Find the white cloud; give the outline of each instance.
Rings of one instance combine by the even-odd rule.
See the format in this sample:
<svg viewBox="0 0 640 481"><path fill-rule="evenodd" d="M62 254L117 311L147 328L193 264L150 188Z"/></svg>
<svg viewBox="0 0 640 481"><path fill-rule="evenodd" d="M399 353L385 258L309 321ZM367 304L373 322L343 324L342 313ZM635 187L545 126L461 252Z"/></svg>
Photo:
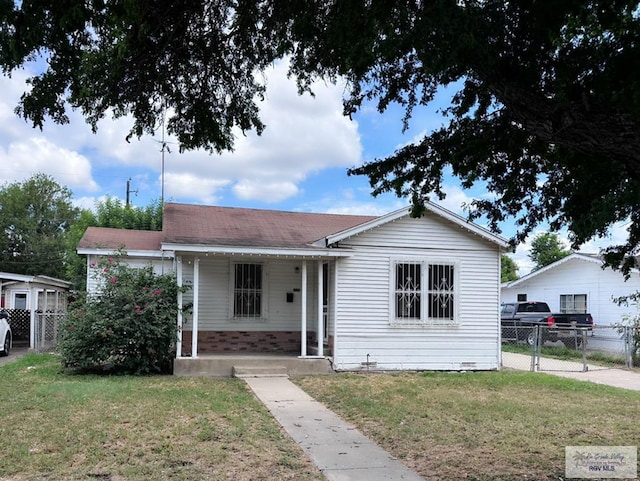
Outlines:
<svg viewBox="0 0 640 481"><path fill-rule="evenodd" d="M229 180L218 180L200 176L187 172L181 173L165 172L165 180L164 178L165 187L164 192L165 200L171 200L177 198L185 198L202 202L208 204L213 204L219 199L220 195L219 190L229 184Z"/></svg>
<svg viewBox="0 0 640 481"><path fill-rule="evenodd" d="M296 184L292 182L270 182L264 183L245 179L237 183L233 186L232 190L237 197L244 200L259 200L269 202L278 202L294 196L298 194L299 190Z"/></svg>
<svg viewBox="0 0 640 481"><path fill-rule="evenodd" d="M0 148L0 165L2 165L1 176L5 181L18 181L23 180L36 173L42 172L51 176L59 183L72 189L79 187L89 191L97 191L99 187L92 177L91 172L91 163L86 157L75 152L58 146L43 137L31 137L9 144L7 149Z"/></svg>
<svg viewBox="0 0 640 481"><path fill-rule="evenodd" d="M172 153L165 153L165 198L185 196L192 201L209 203L220 198L222 188L233 186L232 193L242 199L257 199L268 202L277 202L300 194L299 184L309 176L326 168L351 166L359 162L362 150L357 124L342 115L342 87L318 83L313 86L316 97L298 95L295 83L286 76L288 65L282 62L266 73L268 87L266 100L260 104L261 118L267 127L261 137L250 131L245 136L238 134L234 152L215 156L203 151L193 151L180 154L175 138L165 136ZM98 134L93 134L79 112L69 110L70 123L62 126L47 122L42 132L32 129L30 125L15 116L13 110L26 86L25 81L28 74L20 71L11 78L0 77L0 145L6 146L2 156L6 159L21 159L11 162L1 159L0 179L12 181L39 171L55 174L55 178L73 188L80 187L79 196L87 196L101 184L106 189L115 190L129 178L148 170L159 177L161 170L161 131L154 137L133 138L129 144L125 139L132 124L132 118L111 119L107 117L98 124ZM29 152L29 162L23 162Z"/></svg>

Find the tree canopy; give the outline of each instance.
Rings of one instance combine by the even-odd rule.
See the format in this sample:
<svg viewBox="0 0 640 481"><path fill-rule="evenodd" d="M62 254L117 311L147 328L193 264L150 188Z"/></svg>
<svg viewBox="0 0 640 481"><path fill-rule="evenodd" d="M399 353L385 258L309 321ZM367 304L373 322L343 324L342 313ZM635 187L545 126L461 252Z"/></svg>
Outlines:
<svg viewBox="0 0 640 481"><path fill-rule="evenodd" d="M67 261L67 255L65 251L65 236L79 215L79 210L71 204L71 192L65 187L61 186L50 177L43 174L36 174L29 179L0 187L0 225L3 229L0 239L0 263L2 269L13 273L31 275L46 275L58 278L65 278L65 265Z"/></svg>
<svg viewBox="0 0 640 481"><path fill-rule="evenodd" d="M522 241L540 222L548 222L553 230L567 225L574 249L595 235L604 235L614 223L630 219L627 242L608 249L607 262L628 269L640 243L640 24L637 1L619 0L518 1L440 0L402 2L319 0L292 1L242 0L205 0L179 3L162 0L76 2L44 0L24 2L6 0L0 3L0 66L9 74L43 52L49 58L45 72L33 77L17 111L40 128L46 117L66 123L66 103L81 110L93 127L106 114L134 116L131 136L153 131L168 111L168 132L176 135L182 149L205 148L215 151L233 148L233 128L263 130L257 105L265 89L261 73L275 60L288 57L300 90L308 90L313 80L344 78L349 86L343 107L348 116L372 101L382 113L394 102L404 107L406 124L416 108L430 103L441 86L452 85L458 88L443 116L444 126L389 156L352 169L351 174L368 176L374 195L389 191L412 199L415 215L422 213L425 199L444 197L443 178L451 171L466 189L480 183L491 195L476 199L468 206L471 219L485 216L496 232L503 221L513 219L519 230L514 242Z"/></svg>
<svg viewBox="0 0 640 481"><path fill-rule="evenodd" d="M532 270L537 270L561 259L571 254L569 250L564 247L557 234L553 233L541 233L533 238L531 245L531 249L529 257L535 264Z"/></svg>
<svg viewBox="0 0 640 481"><path fill-rule="evenodd" d="M512 258L505 254L501 255L501 282L509 282L515 280L519 278L518 273L518 267L516 263Z"/></svg>

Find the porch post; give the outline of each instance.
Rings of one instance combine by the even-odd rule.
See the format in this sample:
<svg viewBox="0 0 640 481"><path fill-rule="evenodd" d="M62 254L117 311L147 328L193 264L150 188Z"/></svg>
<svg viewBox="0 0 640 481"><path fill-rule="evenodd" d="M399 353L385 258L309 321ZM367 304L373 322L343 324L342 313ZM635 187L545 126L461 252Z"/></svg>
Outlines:
<svg viewBox="0 0 640 481"><path fill-rule="evenodd" d="M37 288L31 287L30 286L29 291L30 322L31 327L30 332L30 348L35 350L37 341L35 336L36 332L36 323L37 321L36 314L38 298L38 293Z"/></svg>
<svg viewBox="0 0 640 481"><path fill-rule="evenodd" d="M200 260L197 256L194 260L193 283L193 311L192 334L192 351L191 358L197 358L198 340L198 315L199 293L199 264Z"/></svg>
<svg viewBox="0 0 640 481"><path fill-rule="evenodd" d="M183 314L182 310L183 306L183 293L181 289L183 281L182 258L181 256L177 256L176 261L176 279L179 290L177 296L178 311L177 318L177 336L176 357L178 358L182 357L182 347L183 335L182 331L183 325Z"/></svg>
<svg viewBox="0 0 640 481"><path fill-rule="evenodd" d="M317 303L317 352L318 356L323 356L323 332L324 334L323 325L323 261L318 259L317 266Z"/></svg>
<svg viewBox="0 0 640 481"><path fill-rule="evenodd" d="M307 357L307 264L306 260L303 260L302 263L301 296L301 357Z"/></svg>

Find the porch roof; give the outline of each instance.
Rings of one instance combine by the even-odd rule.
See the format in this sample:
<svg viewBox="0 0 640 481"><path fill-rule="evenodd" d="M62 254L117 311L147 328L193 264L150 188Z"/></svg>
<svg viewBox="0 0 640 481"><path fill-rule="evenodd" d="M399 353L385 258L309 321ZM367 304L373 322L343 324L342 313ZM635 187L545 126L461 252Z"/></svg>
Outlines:
<svg viewBox="0 0 640 481"><path fill-rule="evenodd" d="M55 287L67 290L71 287L71 282L47 276L39 275L27 275L4 272L0 272L0 287L14 283L36 284L51 287Z"/></svg>

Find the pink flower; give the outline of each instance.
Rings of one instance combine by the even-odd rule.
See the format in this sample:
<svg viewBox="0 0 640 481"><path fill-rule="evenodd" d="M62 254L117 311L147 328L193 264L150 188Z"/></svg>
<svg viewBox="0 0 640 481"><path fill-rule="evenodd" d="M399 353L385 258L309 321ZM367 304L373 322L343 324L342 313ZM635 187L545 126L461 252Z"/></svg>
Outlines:
<svg viewBox="0 0 640 481"><path fill-rule="evenodd" d="M153 292L154 295L159 295L163 293L162 289L155 289Z"/></svg>
<svg viewBox="0 0 640 481"><path fill-rule="evenodd" d="M112 284L116 283L117 279L116 277L112 277L111 276L110 281Z"/></svg>
<svg viewBox="0 0 640 481"><path fill-rule="evenodd" d="M96 263L95 262L91 262L93 263L90 263L90 268L94 268L96 267Z"/></svg>
<svg viewBox="0 0 640 481"><path fill-rule="evenodd" d="M115 260L111 257L109 257L108 260L109 263L113 263L114 261Z"/></svg>
<svg viewBox="0 0 640 481"><path fill-rule="evenodd" d="M135 310L138 314L139 313L142 311L142 308L139 306L136 306Z"/></svg>

